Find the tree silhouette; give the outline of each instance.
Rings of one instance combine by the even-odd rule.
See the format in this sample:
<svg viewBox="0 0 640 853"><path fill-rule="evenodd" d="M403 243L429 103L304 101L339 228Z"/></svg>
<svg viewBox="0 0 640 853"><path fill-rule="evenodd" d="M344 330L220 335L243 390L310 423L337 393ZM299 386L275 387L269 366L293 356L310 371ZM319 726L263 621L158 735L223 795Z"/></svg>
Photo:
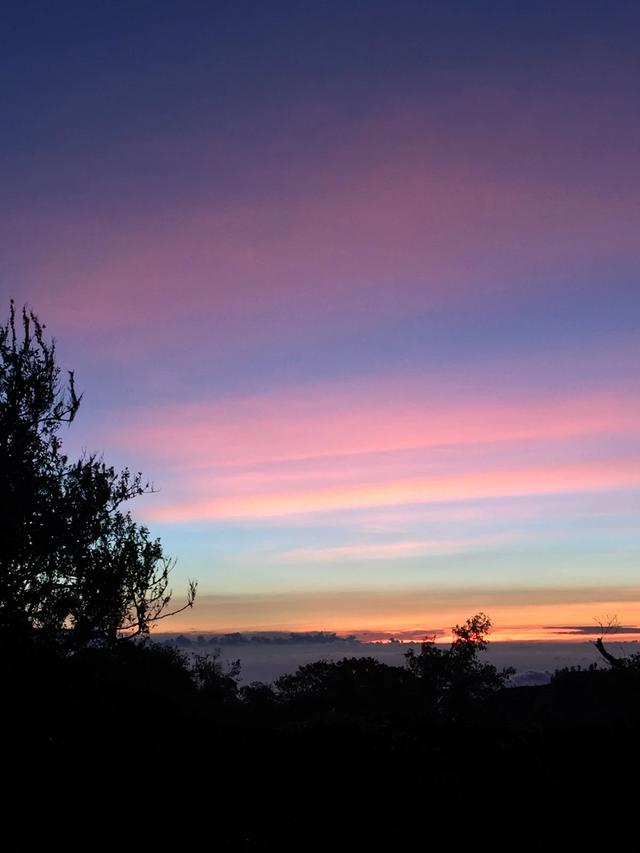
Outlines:
<svg viewBox="0 0 640 853"><path fill-rule="evenodd" d="M152 623L193 605L197 584L190 581L185 605L171 612L167 610L171 597L169 574L174 562L165 556L159 539L152 539L147 528L136 523L121 505L151 489L141 476L126 469L119 473L96 455L85 456L72 464L61 449L60 429L74 421L81 402L75 388L73 371L63 384L56 361L55 342L45 340L45 327L34 313L24 308L19 319L12 301L8 323L0 328L0 504L4 508L0 518L0 631L6 637L28 634L79 647L94 642L113 643L122 638L147 633Z"/></svg>
<svg viewBox="0 0 640 853"><path fill-rule="evenodd" d="M395 701L398 693L406 686L407 674L405 669L385 664L371 657L347 657L336 661L322 660L300 666L295 673L283 675L275 681L275 685L278 696L287 702L297 702L318 709L350 709L376 705L384 698Z"/></svg>
<svg viewBox="0 0 640 853"><path fill-rule="evenodd" d="M515 670L507 668L500 671L494 666L480 659L479 654L487 649L487 636L492 624L488 616L481 612L466 620L462 626L457 625L452 629L453 639L449 649L436 645L434 637L423 642L419 653L411 648L405 655L408 668L420 681L428 705L434 710L446 712L452 718L459 712L468 708L470 704L503 688Z"/></svg>

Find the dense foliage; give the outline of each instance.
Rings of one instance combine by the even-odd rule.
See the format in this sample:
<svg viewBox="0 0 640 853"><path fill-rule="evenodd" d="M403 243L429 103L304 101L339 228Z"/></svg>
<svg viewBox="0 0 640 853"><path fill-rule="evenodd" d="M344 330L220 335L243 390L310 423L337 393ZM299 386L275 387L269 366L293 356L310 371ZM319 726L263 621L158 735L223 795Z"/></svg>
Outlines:
<svg viewBox="0 0 640 853"><path fill-rule="evenodd" d="M158 849L246 851L426 849L477 844L480 834L492 851L574 850L633 839L631 818L639 791L637 778L622 775L640 759L640 678L633 668L562 671L545 687L483 689L452 715L443 710L449 678L441 679L450 648L444 648L436 680L425 690L429 675L408 666L389 666L368 658L319 661L268 684L238 685L238 669L226 667L215 657L192 658L177 649L149 643L126 643L59 656L42 646L1 660L6 697L3 757L12 792L5 799L6 825L25 833L25 844L11 849L41 849L53 836L93 840L112 846L141 832ZM617 810L588 808L593 797ZM457 683L461 686L456 659L448 658Z"/></svg>

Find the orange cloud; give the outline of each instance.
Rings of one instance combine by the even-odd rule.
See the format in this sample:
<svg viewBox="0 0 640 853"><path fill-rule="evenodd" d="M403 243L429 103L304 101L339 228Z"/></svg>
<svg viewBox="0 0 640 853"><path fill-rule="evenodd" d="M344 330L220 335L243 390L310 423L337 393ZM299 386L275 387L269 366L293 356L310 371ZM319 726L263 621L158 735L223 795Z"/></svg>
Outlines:
<svg viewBox="0 0 640 853"><path fill-rule="evenodd" d="M460 623L480 609L490 614L494 628L491 636L495 640L520 639L556 639L568 642L585 641L584 637L549 631L548 625L592 625L603 613L616 614L621 624L634 625L640 622L640 588L607 587L544 589L527 588L519 589L437 589L424 587L399 590L344 590L333 592L291 592L279 594L259 593L214 596L205 594L190 613L163 622L162 630L178 631L189 630L332 630L346 633L369 630L395 632L416 630L425 625L445 632L444 641L452 625Z"/></svg>

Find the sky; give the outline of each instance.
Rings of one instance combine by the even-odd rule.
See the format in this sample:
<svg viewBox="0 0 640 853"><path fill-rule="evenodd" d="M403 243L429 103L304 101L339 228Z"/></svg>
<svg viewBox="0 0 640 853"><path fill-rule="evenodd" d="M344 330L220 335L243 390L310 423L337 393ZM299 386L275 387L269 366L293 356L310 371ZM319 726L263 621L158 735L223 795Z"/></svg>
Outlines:
<svg viewBox="0 0 640 853"><path fill-rule="evenodd" d="M640 8L633 2L435 2L331 0L312 2L30 2L5 5L0 36L0 297L31 306L57 339L60 364L73 369L84 396L79 416L64 438L68 452L99 451L109 463L143 471L158 489L130 506L176 560L172 583L177 604L189 577L200 582L195 608L163 624L171 630L439 631L485 609L499 639L555 637L553 626L589 626L614 615L626 626L640 625L640 239L640 56L637 50Z"/></svg>

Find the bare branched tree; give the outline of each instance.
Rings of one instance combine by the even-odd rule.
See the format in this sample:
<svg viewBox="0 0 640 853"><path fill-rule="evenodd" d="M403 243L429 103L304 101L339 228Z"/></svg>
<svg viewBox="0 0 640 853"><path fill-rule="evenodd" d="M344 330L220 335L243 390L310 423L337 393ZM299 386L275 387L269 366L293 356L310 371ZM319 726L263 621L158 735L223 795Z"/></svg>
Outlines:
<svg viewBox="0 0 640 853"><path fill-rule="evenodd" d="M604 645L604 637L619 631L621 626L616 615L610 616L608 615L604 617L596 617L594 620L601 630L600 636L595 640L594 644L597 650L612 668L618 668L624 664L624 659L615 657Z"/></svg>

